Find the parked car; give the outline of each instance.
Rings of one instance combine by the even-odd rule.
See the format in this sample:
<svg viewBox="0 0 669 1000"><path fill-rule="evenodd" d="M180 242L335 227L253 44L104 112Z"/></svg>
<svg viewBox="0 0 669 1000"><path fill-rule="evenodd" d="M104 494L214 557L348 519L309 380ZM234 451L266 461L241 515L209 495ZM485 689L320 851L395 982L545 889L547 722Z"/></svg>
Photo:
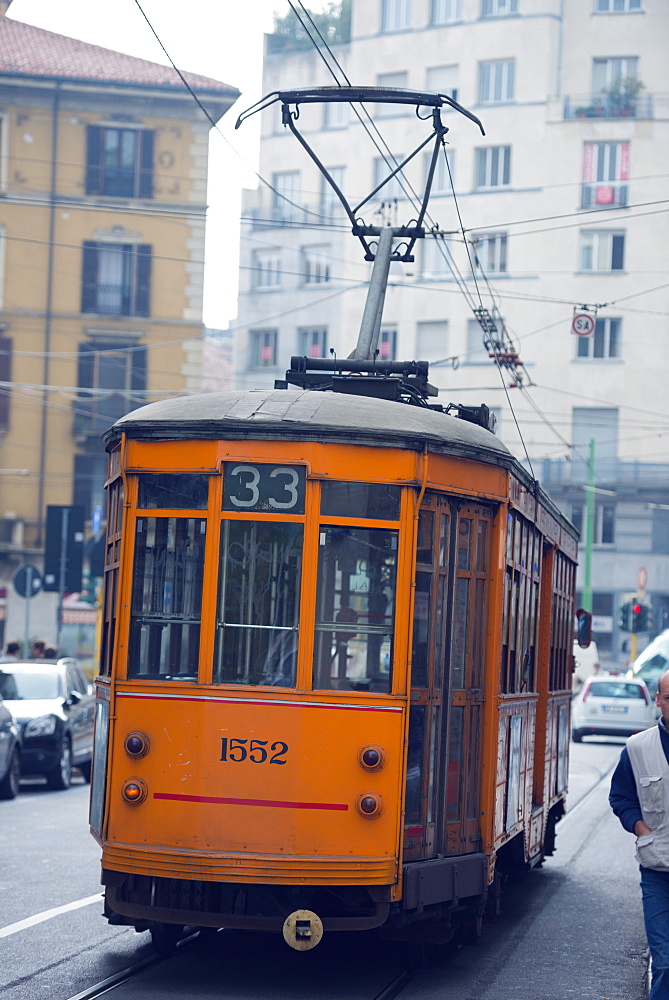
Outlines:
<svg viewBox="0 0 669 1000"><path fill-rule="evenodd" d="M581 742L583 737L589 735L612 736L629 736L647 729L656 722L654 704L645 683L641 680L604 675L589 678L572 701L572 737L575 742Z"/></svg>
<svg viewBox="0 0 669 1000"><path fill-rule="evenodd" d="M0 695L0 799L13 799L19 791L20 767L20 729L10 710Z"/></svg>
<svg viewBox="0 0 669 1000"><path fill-rule="evenodd" d="M86 781L90 780L93 748L94 700L91 686L75 659L64 658L57 661L32 661L4 662L0 664L0 694L18 722L21 732L21 774L26 775L44 775L50 788L65 789L70 786L73 767L78 767Z"/></svg>

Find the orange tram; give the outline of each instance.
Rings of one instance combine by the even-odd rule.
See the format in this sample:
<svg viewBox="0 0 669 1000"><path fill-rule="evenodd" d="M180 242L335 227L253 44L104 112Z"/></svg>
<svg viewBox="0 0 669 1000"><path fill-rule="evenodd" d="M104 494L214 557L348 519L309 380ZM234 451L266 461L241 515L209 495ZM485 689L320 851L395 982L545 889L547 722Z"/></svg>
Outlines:
<svg viewBox="0 0 669 1000"><path fill-rule="evenodd" d="M294 360L286 381L273 390L205 394L149 404L120 419L105 437L110 458L104 606L90 822L101 848L106 917L112 922L150 930L157 950L170 951L185 925L277 931L296 949L311 949L325 931L381 929L387 936L432 942L476 937L485 903L494 903L506 873L540 863L554 849L556 824L565 812L577 532L489 429L488 408L428 406L427 364Z"/></svg>

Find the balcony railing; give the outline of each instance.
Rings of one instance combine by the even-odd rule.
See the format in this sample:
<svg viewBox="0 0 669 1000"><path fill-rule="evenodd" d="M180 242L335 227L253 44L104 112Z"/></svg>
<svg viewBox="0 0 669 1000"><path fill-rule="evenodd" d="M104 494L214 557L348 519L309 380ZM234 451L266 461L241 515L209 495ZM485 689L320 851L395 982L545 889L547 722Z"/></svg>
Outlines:
<svg viewBox="0 0 669 1000"><path fill-rule="evenodd" d="M575 96L571 95L564 98L564 119L569 120L579 118L595 118L614 119L625 118L650 119L654 118L653 95L649 94L640 94L632 97L619 96Z"/></svg>
<svg viewBox="0 0 669 1000"><path fill-rule="evenodd" d="M114 393L103 397L81 395L73 402L73 435L76 441L82 441L90 437L98 438L113 424L124 415L142 404L136 395L128 396Z"/></svg>

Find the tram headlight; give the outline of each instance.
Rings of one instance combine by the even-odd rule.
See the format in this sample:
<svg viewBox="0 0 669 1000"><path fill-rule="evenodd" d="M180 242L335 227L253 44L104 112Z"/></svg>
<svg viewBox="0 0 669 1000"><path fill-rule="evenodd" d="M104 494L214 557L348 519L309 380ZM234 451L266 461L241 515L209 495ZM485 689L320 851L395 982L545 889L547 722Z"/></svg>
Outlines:
<svg viewBox="0 0 669 1000"><path fill-rule="evenodd" d="M356 807L361 816L365 818L372 819L379 817L382 813L384 808L384 804L382 796L375 792L367 792L358 796L356 803Z"/></svg>
<svg viewBox="0 0 669 1000"><path fill-rule="evenodd" d="M365 770L374 771L381 769L386 764L386 752L381 746L374 744L368 744L360 749L358 753L358 762Z"/></svg>
<svg viewBox="0 0 669 1000"><path fill-rule="evenodd" d="M150 746L150 741L148 735L140 731L133 731L126 736L124 743L124 748L127 754L134 759L139 759L145 756L149 752Z"/></svg>
<svg viewBox="0 0 669 1000"><path fill-rule="evenodd" d="M148 793L148 789L145 782L138 778L131 778L124 782L121 789L121 793L124 800L130 804L138 804L142 802L146 799Z"/></svg>

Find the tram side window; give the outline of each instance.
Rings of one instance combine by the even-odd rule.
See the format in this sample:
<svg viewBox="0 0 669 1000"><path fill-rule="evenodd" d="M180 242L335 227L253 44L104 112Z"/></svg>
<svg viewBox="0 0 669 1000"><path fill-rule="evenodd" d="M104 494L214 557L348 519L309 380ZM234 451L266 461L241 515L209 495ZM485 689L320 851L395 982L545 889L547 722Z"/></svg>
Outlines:
<svg viewBox="0 0 669 1000"><path fill-rule="evenodd" d="M136 524L128 672L128 678L171 680L197 680L206 521L199 518L165 516L161 517L137 517Z"/></svg>
<svg viewBox="0 0 669 1000"><path fill-rule="evenodd" d="M513 693L536 690L536 641L542 549L541 535L532 524L514 512L507 515L507 562L504 587L504 609L501 684L503 693Z"/></svg>
<svg viewBox="0 0 669 1000"><path fill-rule="evenodd" d="M330 481L326 481L322 483L321 506L321 513L326 516L339 517L353 516L378 520L398 520L400 511L400 497L401 491L399 487L382 484Z"/></svg>
<svg viewBox="0 0 669 1000"><path fill-rule="evenodd" d="M575 565L562 553L555 550L553 563L551 632L550 641L549 690L554 691L563 691L570 689L573 606L573 593L575 581Z"/></svg>
<svg viewBox="0 0 669 1000"><path fill-rule="evenodd" d="M221 541L216 653L213 678L215 683L291 687L295 685L298 640L300 586L303 543L303 525L292 522L249 521L223 520L221 527Z"/></svg>
<svg viewBox="0 0 669 1000"><path fill-rule="evenodd" d="M326 690L332 689L390 692L398 535L396 530L338 526L322 526L320 535L317 590L313 684L315 689Z"/></svg>
<svg viewBox="0 0 669 1000"><path fill-rule="evenodd" d="M190 474L162 474L146 473L139 476L138 508L143 509L168 509L206 510L208 505L208 492L209 476Z"/></svg>

